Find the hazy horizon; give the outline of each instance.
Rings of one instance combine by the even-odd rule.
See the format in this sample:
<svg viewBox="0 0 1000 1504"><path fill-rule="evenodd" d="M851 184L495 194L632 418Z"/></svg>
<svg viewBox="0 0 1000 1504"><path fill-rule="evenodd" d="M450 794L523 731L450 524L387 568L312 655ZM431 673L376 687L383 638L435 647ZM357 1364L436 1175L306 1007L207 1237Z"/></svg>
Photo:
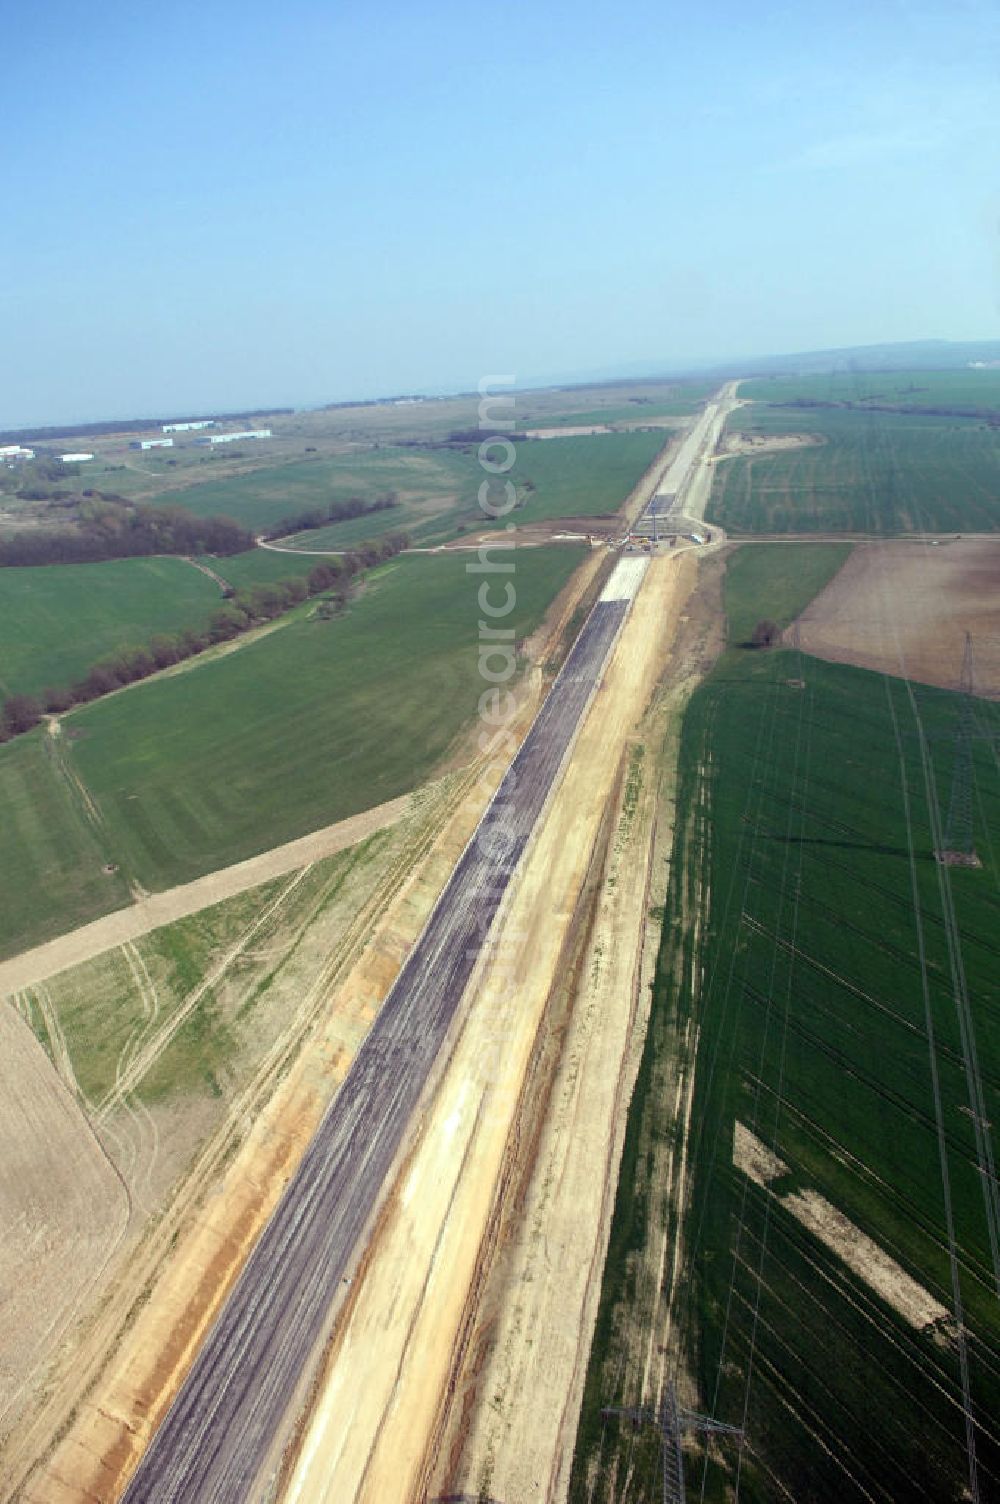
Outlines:
<svg viewBox="0 0 1000 1504"><path fill-rule="evenodd" d="M524 393L562 387L569 389L606 385L664 381L696 380L707 375L735 375L741 363L748 378L771 363L794 362L814 356L834 355L845 349L857 354L865 351L902 350L910 346L926 351L936 344L948 350L981 344L989 347L991 358L1000 358L1000 336L976 341L939 339L873 343L865 346L837 347L814 351L780 351L737 356L715 362L678 362L675 368L656 370L651 362L585 371L553 373L516 380L512 390ZM155 422L199 417L232 418L251 413L263 415L288 410L307 412L332 407L383 402L410 396L433 401L476 395L476 387L452 387L387 390L360 394L339 394L308 402L292 403L287 401L257 402L240 407L207 404L197 409L189 405L132 412L87 413L0 426L0 433L42 431L48 428L81 427L88 423L96 426L114 422Z"/></svg>
<svg viewBox="0 0 1000 1504"><path fill-rule="evenodd" d="M655 372L798 351L931 339L988 340L1000 331L999 202L993 148L1000 116L996 61L1000 16L988 3L774 6L750 14L726 0L709 15L640 0L626 27L607 3L506 7L502 21L440 0L420 9L292 2L278 17L261 5L173 6L168 20L112 3L90 13L58 0L36 13L10 16L6 40L18 64L5 82L9 130L1 304L7 358L0 376L0 429L204 410L305 406L402 393L470 390L487 371L513 371L528 385L621 367Z"/></svg>

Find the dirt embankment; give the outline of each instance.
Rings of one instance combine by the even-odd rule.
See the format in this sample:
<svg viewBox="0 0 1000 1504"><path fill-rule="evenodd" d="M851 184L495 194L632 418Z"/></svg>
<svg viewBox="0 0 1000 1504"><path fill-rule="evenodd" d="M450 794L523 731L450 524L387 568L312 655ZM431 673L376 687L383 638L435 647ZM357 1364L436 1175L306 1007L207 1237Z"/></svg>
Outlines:
<svg viewBox="0 0 1000 1504"><path fill-rule="evenodd" d="M938 539L870 541L856 545L842 569L809 606L795 625L802 648L813 655L953 689L959 688L966 632L973 636L974 692L990 698L1000 698L1000 536L937 535Z"/></svg>
<svg viewBox="0 0 1000 1504"><path fill-rule="evenodd" d="M641 1199L644 1233L624 1264L601 1273L611 1298L624 1289L627 1297L616 1302L598 1352L590 1353L591 1325L581 1333L589 1375L594 1364L600 1393L609 1403L656 1404L666 1377L674 1381L685 1404L697 1400L691 1383L678 1362L675 1333L678 1286L683 1274L682 1216L689 1191L686 1147L693 1103L697 1027L689 1020L682 1028L662 1011L648 1021L656 1039L636 1041L636 1062L644 1044L652 1051L643 1097L632 1104L638 1116L631 1131L637 1135L629 1151ZM674 829L682 825L702 832L695 844L704 851L705 809L676 807L676 772L683 715L687 700L723 648L721 597L724 557L700 555L698 582L682 616L675 658L655 703L655 744L662 754L662 782L647 922L644 977L651 978L659 954ZM588 1468L590 1494L595 1500L628 1497L629 1431L623 1432L620 1452L615 1450L618 1430L614 1427L595 1453L567 1459L565 1470L549 1496L554 1502L565 1500L571 1460ZM695 924L704 904L704 860L685 891L683 924ZM680 971L691 960L682 946L663 954L661 963ZM571 1444L577 1452L576 1410Z"/></svg>
<svg viewBox="0 0 1000 1504"><path fill-rule="evenodd" d="M565 1499L601 1283L627 1111L645 1033L672 834L675 740L667 733L704 664L694 646L710 625L689 592L696 575L694 559L680 563L676 597L663 615L655 673L663 675L649 710L628 743L622 782L599 883L576 919L574 964L565 964L554 985L542 1034L548 1050L538 1052L530 1085L536 1104L512 1156L506 1215L483 1271L462 1363L453 1377L453 1391L435 1458L431 1496L485 1490L497 1498Z"/></svg>
<svg viewBox="0 0 1000 1504"><path fill-rule="evenodd" d="M766 435L759 435L738 431L731 431L724 434L720 442L719 452L714 456L714 464L741 454L754 456L821 446L827 441L820 435L795 433Z"/></svg>
<svg viewBox="0 0 1000 1504"><path fill-rule="evenodd" d="M596 903L607 940L622 906L644 909L645 885L633 883L629 842L641 786L631 754L632 740L663 665L691 561L655 560L535 844L520 870L483 973L471 989L462 1033L392 1198L330 1353L322 1386L284 1497L297 1503L418 1497L439 1491L436 1467L449 1453L448 1490L460 1470L459 1487L510 1498L527 1497L518 1480L552 1468L553 1451L570 1449L573 1421L561 1428L575 1372L582 1381L581 1308L596 1299L613 1176L616 1104L623 1100L623 1056L637 1005L635 933L606 962L608 992L589 999L588 1018L561 1083L551 1084L551 1064L565 1055L561 1034L567 981L588 968L586 937ZM512 1204L518 1208L516 1246L538 1281L526 1292L518 1264L519 1311L500 1300L515 1344L498 1343L488 1375L482 1369L486 1281ZM482 1424L470 1454L455 1458L451 1426L474 1409ZM554 1141L544 1151L533 1107L544 1101L558 1107ZM512 1419L502 1416L496 1441L486 1415L501 1375ZM625 771L609 821L609 801L626 747ZM530 1183L536 1198L528 1230L521 1216ZM530 1168L545 1153L547 1170L533 1183Z"/></svg>

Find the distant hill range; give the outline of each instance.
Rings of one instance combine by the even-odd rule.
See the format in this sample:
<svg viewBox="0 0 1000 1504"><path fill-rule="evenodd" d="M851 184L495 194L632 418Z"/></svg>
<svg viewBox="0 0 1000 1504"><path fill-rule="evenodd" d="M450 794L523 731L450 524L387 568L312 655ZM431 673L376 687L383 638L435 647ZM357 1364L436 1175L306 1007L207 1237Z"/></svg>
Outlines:
<svg viewBox="0 0 1000 1504"><path fill-rule="evenodd" d="M987 366L1000 362L1000 340L973 341L924 340L848 347L793 353L751 356L711 361L697 359L660 364L648 360L594 370L520 380L517 384L519 390L536 390L554 387L579 387L689 378L702 380L760 376L823 374L848 370L870 372L929 369L957 369L980 363Z"/></svg>
<svg viewBox="0 0 1000 1504"><path fill-rule="evenodd" d="M659 364L652 361L518 380L516 390L526 391L691 379L710 380L740 377L821 374L840 371L882 372L928 369L958 369L976 365L1000 368L1000 340L971 341L923 340L711 361L697 360ZM152 417L0 431L0 444L17 444L152 430L167 422L190 421L189 416ZM414 395L343 400L321 405L326 410L393 403L400 405L442 396L474 396L472 392L433 391L419 398ZM295 408L272 406L238 412L214 413L216 421L241 421L292 413Z"/></svg>
<svg viewBox="0 0 1000 1504"><path fill-rule="evenodd" d="M926 340L835 349L765 357L739 362L726 362L710 368L712 373L737 375L820 374L850 370L871 372L928 369L957 369L979 364L985 366L1000 365L1000 340L961 342L942 340Z"/></svg>

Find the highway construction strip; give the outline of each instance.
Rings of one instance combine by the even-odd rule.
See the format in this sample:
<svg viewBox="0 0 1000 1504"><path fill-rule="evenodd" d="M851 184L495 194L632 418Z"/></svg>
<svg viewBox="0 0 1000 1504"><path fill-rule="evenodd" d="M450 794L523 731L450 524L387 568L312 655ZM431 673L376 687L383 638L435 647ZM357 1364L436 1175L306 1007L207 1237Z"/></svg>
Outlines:
<svg viewBox="0 0 1000 1504"><path fill-rule="evenodd" d="M554 685L394 983L352 1067L122 1497L130 1504L235 1504L253 1495L282 1447L317 1363L364 1237L389 1187L390 1174L514 874L560 777L647 567L646 559L622 559L575 642Z"/></svg>

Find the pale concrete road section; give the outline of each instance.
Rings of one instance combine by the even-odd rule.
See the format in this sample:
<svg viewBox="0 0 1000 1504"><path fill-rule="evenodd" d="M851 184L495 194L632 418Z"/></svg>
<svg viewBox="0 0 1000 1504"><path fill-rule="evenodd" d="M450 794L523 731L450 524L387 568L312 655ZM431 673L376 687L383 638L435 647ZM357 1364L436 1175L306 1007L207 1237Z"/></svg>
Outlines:
<svg viewBox="0 0 1000 1504"><path fill-rule="evenodd" d="M631 601L638 591L648 567L649 559L645 557L625 557L619 561L599 597L599 602Z"/></svg>
<svg viewBox="0 0 1000 1504"><path fill-rule="evenodd" d="M129 1504L234 1504L256 1493L295 1419L295 1406L313 1374L363 1233L380 1203L404 1135L518 863L566 761L642 577L629 559L616 570L613 597L596 603L538 716L411 952L328 1112L122 1498Z"/></svg>

